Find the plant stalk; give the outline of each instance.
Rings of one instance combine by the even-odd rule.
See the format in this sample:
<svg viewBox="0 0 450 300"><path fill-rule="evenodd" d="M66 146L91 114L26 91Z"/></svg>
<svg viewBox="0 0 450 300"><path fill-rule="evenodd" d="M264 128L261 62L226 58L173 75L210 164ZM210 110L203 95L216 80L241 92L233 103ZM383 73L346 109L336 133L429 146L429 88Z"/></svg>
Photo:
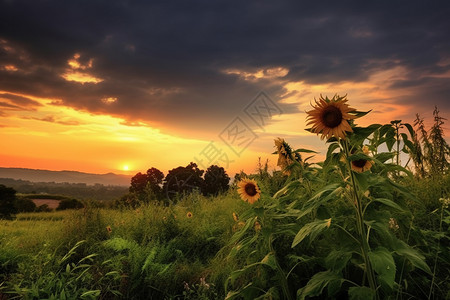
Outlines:
<svg viewBox="0 0 450 300"><path fill-rule="evenodd" d="M351 163L348 159L350 155L349 145L347 139L343 140L345 154L347 159L347 166L348 170L349 170L352 189L353 203L355 208L357 229L360 241L361 252L364 262L366 275L369 283L369 287L374 291L377 299L379 299L374 271L373 270L369 258L369 252L370 248L368 242L366 229L364 225L364 217L361 200L358 193L358 185L357 183L351 167Z"/></svg>

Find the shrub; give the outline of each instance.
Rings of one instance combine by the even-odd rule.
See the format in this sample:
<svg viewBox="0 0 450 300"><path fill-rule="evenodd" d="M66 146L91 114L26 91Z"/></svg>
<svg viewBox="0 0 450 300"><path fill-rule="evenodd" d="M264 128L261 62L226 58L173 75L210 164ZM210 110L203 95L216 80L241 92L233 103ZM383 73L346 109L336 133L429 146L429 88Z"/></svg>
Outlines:
<svg viewBox="0 0 450 300"><path fill-rule="evenodd" d="M79 209L84 207L83 203L75 199L65 199L60 201L58 207L55 209L58 210L75 209Z"/></svg>
<svg viewBox="0 0 450 300"><path fill-rule="evenodd" d="M26 198L19 197L16 199L14 204L18 212L21 213L33 212L35 211L37 207L35 203L30 199Z"/></svg>

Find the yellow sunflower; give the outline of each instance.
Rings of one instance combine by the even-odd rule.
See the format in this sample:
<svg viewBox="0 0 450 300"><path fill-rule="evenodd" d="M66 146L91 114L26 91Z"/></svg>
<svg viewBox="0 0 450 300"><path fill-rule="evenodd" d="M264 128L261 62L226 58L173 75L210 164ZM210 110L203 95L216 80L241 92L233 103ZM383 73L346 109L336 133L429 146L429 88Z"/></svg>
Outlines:
<svg viewBox="0 0 450 300"><path fill-rule="evenodd" d="M356 110L348 106L346 96L342 97L335 95L331 100L327 97L324 99L321 95L319 101L315 100L316 106L313 105L313 110L307 112L308 116L307 121L310 121L306 124L308 125L312 124L311 132L319 134L322 134L321 139L334 137L345 138L345 132L351 132L353 131L348 121L357 117L350 114Z"/></svg>
<svg viewBox="0 0 450 300"><path fill-rule="evenodd" d="M189 218L192 218L193 217L193 213L191 212L187 212L186 216Z"/></svg>
<svg viewBox="0 0 450 300"><path fill-rule="evenodd" d="M255 180L246 178L244 178L237 184L238 186L238 192L242 200L243 200L251 204L255 203L260 198L261 192Z"/></svg>
<svg viewBox="0 0 450 300"><path fill-rule="evenodd" d="M368 170L372 167L373 163L371 161L363 159L358 159L360 160L353 160L351 163L352 170L353 170L357 172L363 172Z"/></svg>

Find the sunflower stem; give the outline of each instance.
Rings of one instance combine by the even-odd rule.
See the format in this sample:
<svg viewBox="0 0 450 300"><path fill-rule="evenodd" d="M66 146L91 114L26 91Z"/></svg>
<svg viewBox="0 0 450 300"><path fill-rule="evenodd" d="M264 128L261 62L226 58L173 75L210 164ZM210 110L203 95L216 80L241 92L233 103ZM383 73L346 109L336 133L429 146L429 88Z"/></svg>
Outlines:
<svg viewBox="0 0 450 300"><path fill-rule="evenodd" d="M368 241L368 235L364 223L364 215L362 207L362 202L359 196L359 186L356 181L352 168L351 163L348 159L350 155L349 143L347 139L343 139L342 141L347 163L347 167L350 175L351 189L352 190L351 197L352 203L354 204L356 216L356 223L362 257L364 261L365 269L365 273L367 277L369 283L369 287L373 290L377 299L379 299L374 271L373 270L369 259L369 255L370 247Z"/></svg>

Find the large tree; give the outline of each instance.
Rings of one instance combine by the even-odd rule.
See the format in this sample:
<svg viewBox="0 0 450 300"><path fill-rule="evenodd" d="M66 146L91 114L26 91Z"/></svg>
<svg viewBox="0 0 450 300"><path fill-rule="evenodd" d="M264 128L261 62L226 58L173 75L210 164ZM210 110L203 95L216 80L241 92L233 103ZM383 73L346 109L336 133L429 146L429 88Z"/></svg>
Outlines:
<svg viewBox="0 0 450 300"><path fill-rule="evenodd" d="M161 186L164 178L164 174L158 169L152 167L146 171L145 175L140 172L131 178L131 183L129 191L133 193L141 194L151 192L155 197L159 198L161 194Z"/></svg>
<svg viewBox="0 0 450 300"><path fill-rule="evenodd" d="M206 195L216 195L220 193L228 190L230 178L227 174L223 167L220 167L216 165L211 165L206 171L204 177L204 183L205 181L203 193Z"/></svg>
<svg viewBox="0 0 450 300"><path fill-rule="evenodd" d="M173 169L169 171L164 181L163 189L164 189L168 201L176 201L177 196L190 193L195 190L202 191L204 185L204 181L202 177L204 171L198 168L197 164L192 162L185 167L178 167Z"/></svg>
<svg viewBox="0 0 450 300"><path fill-rule="evenodd" d="M4 186L5 185L0 185L0 218L4 218L8 219L12 217L13 215L17 213L17 209L15 206L16 192L17 191L12 188Z"/></svg>

